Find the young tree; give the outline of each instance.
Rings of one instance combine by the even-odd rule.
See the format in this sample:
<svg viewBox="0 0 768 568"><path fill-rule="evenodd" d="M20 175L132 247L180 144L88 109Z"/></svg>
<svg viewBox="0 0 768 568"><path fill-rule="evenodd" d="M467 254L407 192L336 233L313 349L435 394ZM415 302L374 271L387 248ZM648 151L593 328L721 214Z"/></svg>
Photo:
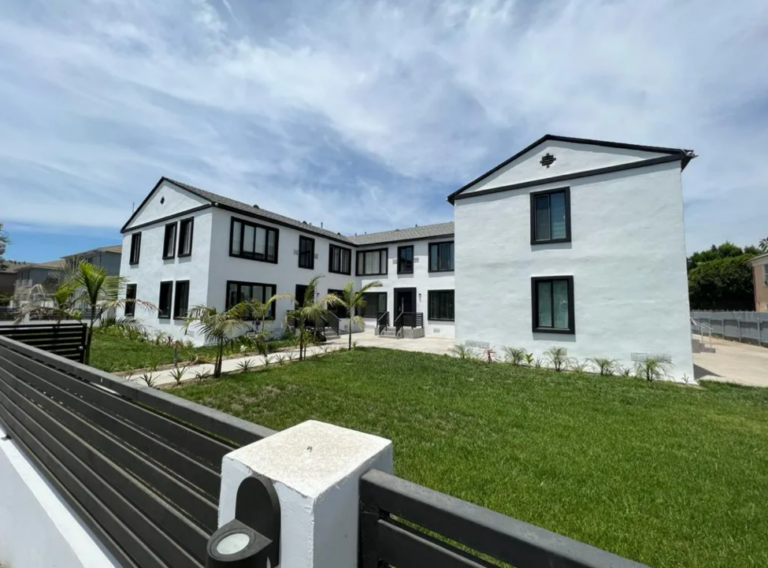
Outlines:
<svg viewBox="0 0 768 568"><path fill-rule="evenodd" d="M215 361L213 377L217 378L221 376L224 345L241 335L248 329L248 324L242 319L245 306L241 303L223 312L217 311L215 307L200 305L190 309L185 319L184 328L185 334L192 325L196 325L204 335L208 343L215 343L218 347Z"/></svg>
<svg viewBox="0 0 768 568"><path fill-rule="evenodd" d="M241 303L244 318L252 317L260 321L259 332L265 335L265 322L270 313L272 305L279 300L283 299L292 300L291 294L275 294L264 303L257 299L246 300Z"/></svg>
<svg viewBox="0 0 768 568"><path fill-rule="evenodd" d="M351 350L352 346L352 333L353 323L362 326L364 322L362 316L356 315L356 311L365 307L366 303L364 298L364 294L373 288L381 287L382 283L378 281L372 282L364 286L358 291L354 291L354 282L350 281L344 286L342 297L338 303L345 308L349 319L348 332L348 349Z"/></svg>
<svg viewBox="0 0 768 568"><path fill-rule="evenodd" d="M755 255L747 254L737 256L717 259L701 263L688 273L689 285L690 304L692 309L713 310L754 310L753 273L749 260Z"/></svg>
<svg viewBox="0 0 768 568"><path fill-rule="evenodd" d="M308 284L303 299L290 296L295 308L287 313L285 319L287 325L293 325L298 332L300 360L304 359L309 335L307 329L307 323L311 323L316 330L328 317L328 306L337 305L341 300L333 294L327 294L319 299L315 298L318 283L321 276L313 276Z"/></svg>

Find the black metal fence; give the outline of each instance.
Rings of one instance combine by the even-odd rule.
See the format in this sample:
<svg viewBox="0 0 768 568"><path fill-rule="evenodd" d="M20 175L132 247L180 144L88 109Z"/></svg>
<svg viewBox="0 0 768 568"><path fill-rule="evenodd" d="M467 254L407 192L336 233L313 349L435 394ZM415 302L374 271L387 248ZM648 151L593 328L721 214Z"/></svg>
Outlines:
<svg viewBox="0 0 768 568"><path fill-rule="evenodd" d="M127 381L0 336L0 423L123 566L147 568L204 566L207 540L217 527L221 458L234 448L270 436L273 431L159 391Z"/></svg>
<svg viewBox="0 0 768 568"><path fill-rule="evenodd" d="M83 362L87 327L83 324L78 322L63 322L59 323L39 323L5 324L0 325L0 336L7 337L19 342L36 347L45 351L79 362Z"/></svg>
<svg viewBox="0 0 768 568"><path fill-rule="evenodd" d="M360 519L360 568L377 568L389 565L404 568L438 567L443 568L486 568L493 565L479 555L520 568L648 568L638 563L537 527L376 470L371 470L361 478L360 489L361 510ZM442 539L457 542L475 551L471 553L450 544ZM430 534L440 535L440 540ZM425 530L417 530L414 525Z"/></svg>

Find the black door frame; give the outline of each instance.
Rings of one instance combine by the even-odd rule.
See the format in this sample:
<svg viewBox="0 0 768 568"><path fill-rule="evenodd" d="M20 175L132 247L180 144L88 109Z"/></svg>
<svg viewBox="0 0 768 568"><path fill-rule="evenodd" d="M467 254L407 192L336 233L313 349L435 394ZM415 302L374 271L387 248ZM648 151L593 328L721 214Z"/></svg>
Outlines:
<svg viewBox="0 0 768 568"><path fill-rule="evenodd" d="M415 312L417 311L417 288L413 287L408 287L406 288L394 288L393 292L394 300L394 317L396 317L400 314L400 310L399 301L401 294L410 294L412 299L412 311Z"/></svg>

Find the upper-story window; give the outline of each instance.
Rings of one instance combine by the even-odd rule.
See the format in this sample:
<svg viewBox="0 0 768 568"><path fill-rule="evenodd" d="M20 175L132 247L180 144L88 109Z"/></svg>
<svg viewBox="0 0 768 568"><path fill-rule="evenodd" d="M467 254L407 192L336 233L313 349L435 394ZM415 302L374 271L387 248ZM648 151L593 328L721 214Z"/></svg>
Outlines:
<svg viewBox="0 0 768 568"><path fill-rule="evenodd" d="M163 255L163 259L169 259L174 258L175 254L176 240L176 235L177 223L174 222L165 226L164 240Z"/></svg>
<svg viewBox="0 0 768 568"><path fill-rule="evenodd" d="M429 243L429 272L433 272L454 271L454 241L435 243Z"/></svg>
<svg viewBox="0 0 768 568"><path fill-rule="evenodd" d="M231 223L230 246L230 256L274 263L278 263L278 239L279 231L275 228L264 226L233 218Z"/></svg>
<svg viewBox="0 0 768 568"><path fill-rule="evenodd" d="M539 244L565 242L571 242L570 201L570 193L568 188L531 193L531 244Z"/></svg>
<svg viewBox="0 0 768 568"><path fill-rule="evenodd" d="M411 245L398 247L397 268L397 274L413 274L414 248L412 244Z"/></svg>
<svg viewBox="0 0 768 568"><path fill-rule="evenodd" d="M188 218L179 222L179 232L178 255L180 257L190 256L192 252L193 233L194 223L194 218Z"/></svg>
<svg viewBox="0 0 768 568"><path fill-rule="evenodd" d="M301 268L314 269L315 240L311 238L303 236L299 236L299 253L298 266Z"/></svg>
<svg viewBox="0 0 768 568"><path fill-rule="evenodd" d="M357 252L356 275L360 276L381 275L387 275L388 248L374 250Z"/></svg>
<svg viewBox="0 0 768 568"><path fill-rule="evenodd" d="M350 275L351 273L351 249L331 244L329 246L329 272L334 273Z"/></svg>
<svg viewBox="0 0 768 568"><path fill-rule="evenodd" d="M140 256L141 242L141 232L132 234L131 239L130 255L129 260L131 265L135 265L139 263Z"/></svg>

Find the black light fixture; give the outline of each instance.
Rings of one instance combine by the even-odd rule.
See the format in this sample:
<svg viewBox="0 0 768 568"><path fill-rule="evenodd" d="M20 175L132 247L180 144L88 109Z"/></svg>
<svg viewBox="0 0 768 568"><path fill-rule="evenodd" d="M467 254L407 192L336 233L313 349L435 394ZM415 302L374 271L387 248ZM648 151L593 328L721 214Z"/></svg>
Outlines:
<svg viewBox="0 0 768 568"><path fill-rule="evenodd" d="M250 476L243 481L237 491L235 518L217 530L208 541L207 552L208 558L206 568L275 568L279 563L280 527L280 509L277 495L271 481L261 476Z"/></svg>

